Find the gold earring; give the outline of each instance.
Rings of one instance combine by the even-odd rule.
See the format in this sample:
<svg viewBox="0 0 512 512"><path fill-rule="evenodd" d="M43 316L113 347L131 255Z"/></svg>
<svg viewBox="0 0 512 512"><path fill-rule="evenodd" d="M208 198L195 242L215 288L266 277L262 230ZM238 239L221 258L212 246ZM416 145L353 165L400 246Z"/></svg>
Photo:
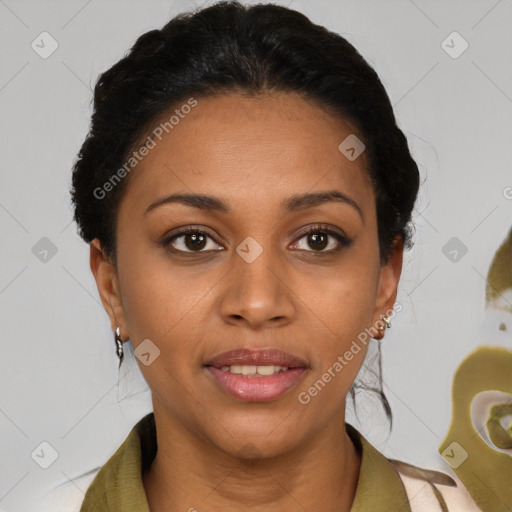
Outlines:
<svg viewBox="0 0 512 512"><path fill-rule="evenodd" d="M381 320L385 321L385 325L380 325L378 328L379 333L379 337L374 339L381 341L384 337L384 332L386 327L391 327L391 318L384 315L381 315Z"/></svg>

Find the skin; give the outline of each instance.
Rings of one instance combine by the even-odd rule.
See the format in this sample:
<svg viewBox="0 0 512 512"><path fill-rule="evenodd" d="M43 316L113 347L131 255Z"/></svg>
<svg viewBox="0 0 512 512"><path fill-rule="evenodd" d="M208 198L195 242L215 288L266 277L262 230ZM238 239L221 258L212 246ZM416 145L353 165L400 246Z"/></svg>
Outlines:
<svg viewBox="0 0 512 512"><path fill-rule="evenodd" d="M135 167L120 206L117 227L117 268L102 252L98 238L90 242L90 265L113 330L119 324L123 341L129 338L134 349L147 337L160 349L160 356L147 366L137 361L151 390L158 438L158 454L143 480L151 512L175 510L226 511L310 510L349 511L354 500L361 460L345 429L345 398L366 356L366 346L306 405L299 403L297 394L308 389L347 350L359 333L372 326L394 305L402 264L403 243L399 236L387 264L380 265L375 197L367 172L365 154L351 162L337 149L341 141L356 131L347 122L324 111L319 105L289 92L252 98L232 94L198 99L198 105ZM207 360L229 349L275 347L306 359L310 367L296 386L272 402L247 403L226 395L203 367ZM209 212L178 203L167 204L144 214L144 210L157 199L176 192L209 194L224 199L233 212ZM334 189L344 193L359 205L363 219L351 204L332 201L296 212L284 213L280 203L293 195ZM158 244L173 229L190 225L208 231L211 237L196 253L183 235L166 248ZM318 248L303 230L320 222L341 230L353 242L345 248L330 234L327 246ZM250 235L264 250L253 263L247 263L235 250Z"/></svg>

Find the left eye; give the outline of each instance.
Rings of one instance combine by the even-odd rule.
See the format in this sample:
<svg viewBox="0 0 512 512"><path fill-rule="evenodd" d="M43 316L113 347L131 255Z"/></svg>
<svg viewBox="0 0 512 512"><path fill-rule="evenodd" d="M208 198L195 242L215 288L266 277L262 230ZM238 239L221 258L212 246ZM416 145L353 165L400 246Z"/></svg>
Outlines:
<svg viewBox="0 0 512 512"><path fill-rule="evenodd" d="M309 246L314 248L313 250L303 249L305 248L300 246L297 248L311 252L325 252L330 253L338 251L343 247L348 247L352 241L342 234L330 228L312 227L300 236L299 242L304 239ZM329 246L329 237L334 238L337 242L337 244L332 242L331 245L335 245L327 250L323 250Z"/></svg>

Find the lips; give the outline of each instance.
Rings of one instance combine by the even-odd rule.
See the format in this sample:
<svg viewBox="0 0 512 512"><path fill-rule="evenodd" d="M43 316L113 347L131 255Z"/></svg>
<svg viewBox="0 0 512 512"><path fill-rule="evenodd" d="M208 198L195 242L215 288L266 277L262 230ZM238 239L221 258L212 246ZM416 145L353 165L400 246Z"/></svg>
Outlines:
<svg viewBox="0 0 512 512"><path fill-rule="evenodd" d="M204 366L207 373L224 393L241 401L248 402L266 402L277 400L287 393L301 381L309 368L308 362L299 357L280 350L267 348L255 350L247 349L238 349L223 353L209 360Z"/></svg>
<svg viewBox="0 0 512 512"><path fill-rule="evenodd" d="M296 368L309 368L308 363L304 359L278 349L237 349L231 351L225 352L209 360L205 365L218 368L234 365L266 366L270 365L286 367L291 369Z"/></svg>

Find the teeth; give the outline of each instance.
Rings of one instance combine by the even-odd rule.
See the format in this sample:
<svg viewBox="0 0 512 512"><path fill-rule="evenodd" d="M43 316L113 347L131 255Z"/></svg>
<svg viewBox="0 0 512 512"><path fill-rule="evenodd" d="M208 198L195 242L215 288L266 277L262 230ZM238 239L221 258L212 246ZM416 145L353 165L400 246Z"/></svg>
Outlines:
<svg viewBox="0 0 512 512"><path fill-rule="evenodd" d="M257 377L264 376L271 376L281 372L288 370L288 367L285 367L277 365L255 366L256 365L232 365L230 366L223 366L221 369L224 371L229 371L230 373L243 375L244 376L253 376Z"/></svg>
<svg viewBox="0 0 512 512"><path fill-rule="evenodd" d="M267 375L274 375L272 374L277 373L281 370L281 366L270 365L268 366L261 366L255 367L255 371L260 375L266 376Z"/></svg>
<svg viewBox="0 0 512 512"><path fill-rule="evenodd" d="M256 373L257 373L257 366L241 366L241 374L244 375L252 375Z"/></svg>

